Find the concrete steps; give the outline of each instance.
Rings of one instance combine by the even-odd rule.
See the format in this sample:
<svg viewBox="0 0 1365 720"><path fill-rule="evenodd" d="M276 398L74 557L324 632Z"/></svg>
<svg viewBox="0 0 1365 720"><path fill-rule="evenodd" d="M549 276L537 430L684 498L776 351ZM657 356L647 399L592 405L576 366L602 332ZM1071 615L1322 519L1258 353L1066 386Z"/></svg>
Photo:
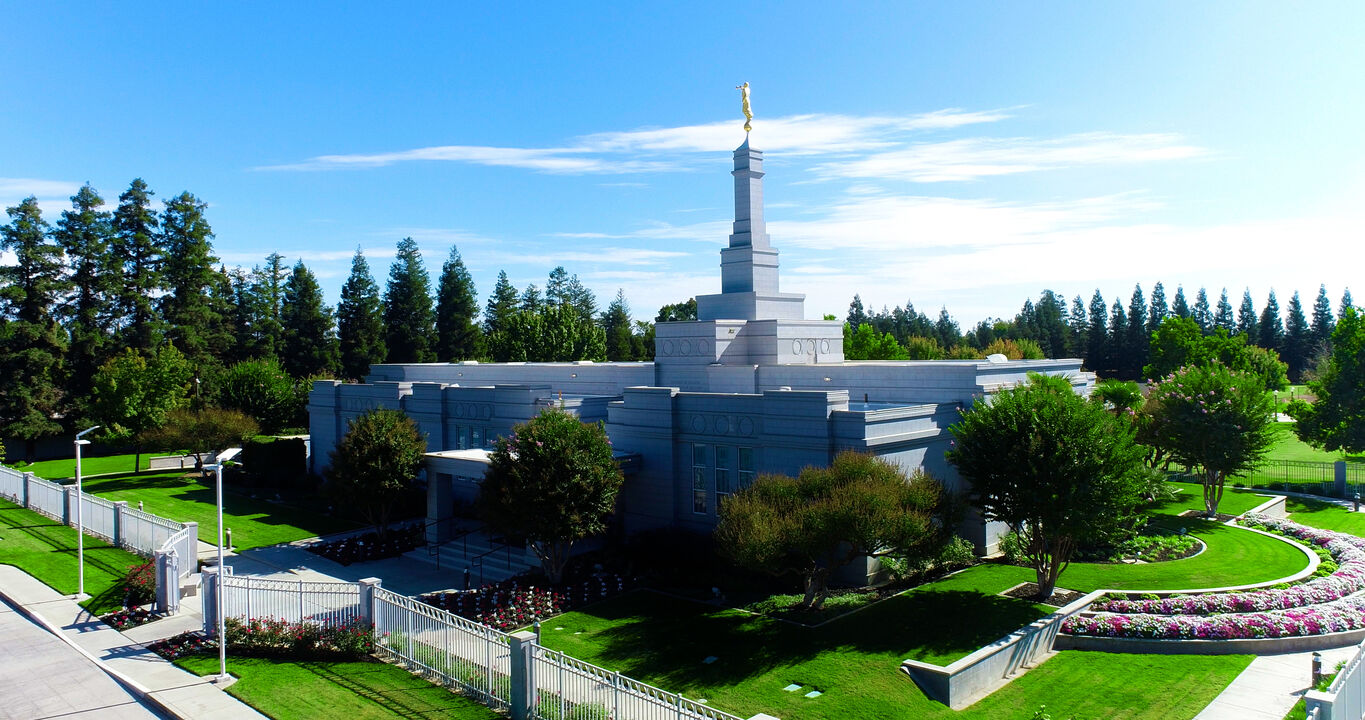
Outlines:
<svg viewBox="0 0 1365 720"><path fill-rule="evenodd" d="M485 532L477 531L458 539L432 547L422 546L406 553L403 557L439 567L442 571L449 571L461 576L465 569L471 570L470 586L500 582L535 567L538 563L528 551L516 547L508 548L494 542Z"/></svg>

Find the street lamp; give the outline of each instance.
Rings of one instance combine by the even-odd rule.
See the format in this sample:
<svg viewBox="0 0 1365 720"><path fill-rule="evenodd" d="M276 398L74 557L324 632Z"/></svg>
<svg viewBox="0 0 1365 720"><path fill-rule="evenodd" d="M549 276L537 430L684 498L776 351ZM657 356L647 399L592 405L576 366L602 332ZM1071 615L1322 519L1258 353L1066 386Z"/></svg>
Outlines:
<svg viewBox="0 0 1365 720"><path fill-rule="evenodd" d="M78 553L78 585L77 600L83 600L89 597L84 593L83 533L83 506L81 460L81 449L83 445L87 445L91 442L81 438L101 426L95 426L76 434L74 442L75 452L76 508Z"/></svg>
<svg viewBox="0 0 1365 720"><path fill-rule="evenodd" d="M234 448L219 454L212 465L207 466L215 471L216 481L216 506L218 533L217 556L217 587L215 593L220 670L216 681L225 683L229 678L226 669L226 650L224 604L224 531L222 515L223 511L223 463L234 457L240 452L240 448Z"/></svg>

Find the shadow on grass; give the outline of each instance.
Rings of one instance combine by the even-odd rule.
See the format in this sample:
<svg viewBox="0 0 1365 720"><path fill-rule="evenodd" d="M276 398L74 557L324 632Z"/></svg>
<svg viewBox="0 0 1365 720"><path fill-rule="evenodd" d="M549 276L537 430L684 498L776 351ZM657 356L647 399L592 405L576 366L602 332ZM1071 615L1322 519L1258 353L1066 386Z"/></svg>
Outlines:
<svg viewBox="0 0 1365 720"><path fill-rule="evenodd" d="M891 599L818 628L810 628L641 590L579 611L616 624L592 634L601 662L630 676L649 679L666 687L700 686L732 686L777 669L793 667L827 653L870 655L894 668L901 658L911 658L946 664L1000 638L1040 617L1044 613L1030 603L975 591L921 589ZM724 662L702 663L709 655L722 658Z"/></svg>
<svg viewBox="0 0 1365 720"><path fill-rule="evenodd" d="M50 568L62 566L74 569L77 559L74 530L55 520L35 523L31 519L34 513L21 507L10 505L0 508L0 527L22 532L41 545L51 548L48 554L37 557L33 563L18 562L14 564L50 586L57 581L46 572ZM131 568L145 561L135 556L130 560L127 552L88 537L84 549L84 560L88 577L91 570L106 574L111 580L110 585L82 604L93 614L100 615L123 607L124 593L120 582ZM91 584L87 582L87 589L91 589Z"/></svg>
<svg viewBox="0 0 1365 720"><path fill-rule="evenodd" d="M346 672L339 672L335 669L336 663L322 661L298 662L299 667L336 686L379 705L396 716L404 718L431 718L445 715L448 709L423 701L414 702L404 696L416 693L430 693L435 686L416 676L404 677L401 685L396 685L389 666L375 662L371 670L361 663L346 663ZM378 676L378 682L366 682L367 676Z"/></svg>

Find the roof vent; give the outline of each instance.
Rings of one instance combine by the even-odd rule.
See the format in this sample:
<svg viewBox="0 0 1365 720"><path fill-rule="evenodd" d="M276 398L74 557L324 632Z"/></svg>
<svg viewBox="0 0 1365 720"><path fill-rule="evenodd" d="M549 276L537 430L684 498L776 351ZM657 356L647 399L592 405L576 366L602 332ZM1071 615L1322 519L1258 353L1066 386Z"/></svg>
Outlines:
<svg viewBox="0 0 1365 720"><path fill-rule="evenodd" d="M996 353L987 356L986 360L990 363L995 364L1008 363L1008 358L1004 354Z"/></svg>

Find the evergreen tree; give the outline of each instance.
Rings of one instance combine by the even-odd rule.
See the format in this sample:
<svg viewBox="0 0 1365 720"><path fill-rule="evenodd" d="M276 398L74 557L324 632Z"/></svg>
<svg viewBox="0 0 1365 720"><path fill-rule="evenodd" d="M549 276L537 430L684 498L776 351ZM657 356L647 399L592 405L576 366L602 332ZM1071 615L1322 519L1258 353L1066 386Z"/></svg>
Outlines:
<svg viewBox="0 0 1365 720"><path fill-rule="evenodd" d="M1289 368L1289 377L1292 382L1299 382L1311 356L1312 334L1300 300L1299 293L1295 291L1287 307L1287 316L1283 344L1280 354Z"/></svg>
<svg viewBox="0 0 1365 720"><path fill-rule="evenodd" d="M1141 371L1147 360L1149 342L1146 330L1147 310L1146 302L1139 283L1134 290L1129 304L1127 318L1127 330L1122 343L1124 350L1122 362L1122 376L1128 379L1136 379L1141 375Z"/></svg>
<svg viewBox="0 0 1365 720"><path fill-rule="evenodd" d="M1329 347L1331 334L1335 326L1334 319L1324 285L1320 285L1320 289L1314 303L1311 330L1312 346L1310 352L1310 357L1316 357Z"/></svg>
<svg viewBox="0 0 1365 720"><path fill-rule="evenodd" d="M1155 332L1162 322L1170 313L1162 283L1157 281L1152 291L1150 307L1147 317L1147 321L1145 329L1148 336Z"/></svg>
<svg viewBox="0 0 1365 720"><path fill-rule="evenodd" d="M856 329L861 325L870 323L870 318L865 311L860 295L856 294L850 304L848 312L845 321L849 326Z"/></svg>
<svg viewBox="0 0 1365 720"><path fill-rule="evenodd" d="M1278 352L1282 349L1284 338L1284 327L1274 289L1271 289L1265 306L1258 322L1259 337L1257 343L1260 347Z"/></svg>
<svg viewBox="0 0 1365 720"><path fill-rule="evenodd" d="M563 266L557 266L550 272L545 293L545 300L547 305L559 305L566 304L571 301L569 285L569 275Z"/></svg>
<svg viewBox="0 0 1365 720"><path fill-rule="evenodd" d="M568 291L569 305L575 309L579 316L581 322L590 324L594 322L597 312L597 305L595 294L585 286L580 283L578 277L575 273L570 279Z"/></svg>
<svg viewBox="0 0 1365 720"><path fill-rule="evenodd" d="M661 307L655 319L655 323L697 320L697 307L695 298L690 298L685 302L669 304Z"/></svg>
<svg viewBox="0 0 1365 720"><path fill-rule="evenodd" d="M113 232L111 212L103 210L104 200L88 183L71 198L73 210L64 211L53 235L69 260L75 295L69 299L64 315L70 336L70 349L65 362L70 373L67 385L68 400L82 406L88 401L94 373L113 352L112 335L115 322L113 303L121 281L121 272L112 256L110 244Z"/></svg>
<svg viewBox="0 0 1365 720"><path fill-rule="evenodd" d="M1105 365L1107 371L1106 376L1124 379L1134 379L1128 376L1127 353L1128 328L1127 317L1120 299L1116 298L1113 302L1110 315L1110 335L1108 345L1108 354Z"/></svg>
<svg viewBox="0 0 1365 720"><path fill-rule="evenodd" d="M279 357L282 351L283 339L282 314L285 284L288 272L282 255L273 251L266 259L265 268L253 267L249 300L255 346L252 353L252 357Z"/></svg>
<svg viewBox="0 0 1365 720"><path fill-rule="evenodd" d="M122 281L117 293L116 310L123 323L121 345L145 352L157 346L161 340L162 324L155 307L155 295L162 286L161 266L163 255L158 243L158 219L150 204L152 192L141 178L136 178L121 196L113 217L114 235L110 248L120 268Z"/></svg>
<svg viewBox="0 0 1365 720"><path fill-rule="evenodd" d="M1213 326L1213 318L1206 290L1202 287L1197 291L1196 301L1191 313L1192 318L1200 328L1201 332L1207 335L1212 332Z"/></svg>
<svg viewBox="0 0 1365 720"><path fill-rule="evenodd" d="M4 303L4 316L13 319L0 327L0 437L24 439L26 460L33 460L37 438L59 433L62 429L58 419L63 397L65 338L55 316L57 301L69 286L64 276L62 248L49 240L49 229L35 197L30 196L18 205L6 209L11 222L0 228L0 249L15 253L15 264L0 266L0 298Z"/></svg>
<svg viewBox="0 0 1365 720"><path fill-rule="evenodd" d="M534 283L529 283L521 296L519 309L524 311L537 312L543 307L544 302L539 289Z"/></svg>
<svg viewBox="0 0 1365 720"><path fill-rule="evenodd" d="M1248 287L1245 291L1238 311L1237 320L1236 334L1246 337L1248 343L1254 343L1259 340L1259 326L1253 301Z"/></svg>
<svg viewBox="0 0 1365 720"><path fill-rule="evenodd" d="M1086 350L1086 341L1088 318L1085 305L1080 295L1076 295L1072 302L1068 323L1069 340L1068 351L1068 357L1084 357Z"/></svg>
<svg viewBox="0 0 1365 720"><path fill-rule="evenodd" d="M162 278L166 293L160 299L161 314L166 323L166 336L186 357L192 365L200 365L226 348L209 346L209 336L215 327L221 325L221 318L215 317L210 295L218 281L213 266L218 260L212 253L211 239L215 236L203 214L207 206L187 191L167 201L161 219L161 246L163 251Z"/></svg>
<svg viewBox="0 0 1365 720"><path fill-rule="evenodd" d="M1033 332L1036 337L1026 338L1035 340L1048 358L1061 358L1067 355L1067 329L1065 324L1066 308L1064 299L1050 290L1043 290L1038 301L1033 307ZM947 348L956 343L944 343L942 347Z"/></svg>
<svg viewBox="0 0 1365 720"><path fill-rule="evenodd" d="M436 328L437 332L436 359L443 362L451 362L476 359L480 353L480 330L477 322L478 304L474 283L456 247L452 246L450 257L443 265L437 296Z"/></svg>
<svg viewBox="0 0 1365 720"><path fill-rule="evenodd" d="M518 311L519 300L516 289L510 282L505 271L500 271L495 287L487 303L483 318L484 337L489 338L495 333L503 329L510 317Z"/></svg>
<svg viewBox="0 0 1365 720"><path fill-rule="evenodd" d="M230 280L232 313L232 328L235 341L232 349L224 359L230 364L256 357L255 301L253 296L250 275L239 266L228 272Z"/></svg>
<svg viewBox="0 0 1365 720"><path fill-rule="evenodd" d="M1213 326L1215 330L1222 329L1230 336L1235 333L1237 327L1235 322L1232 308L1230 304L1226 288L1223 288L1213 318Z"/></svg>
<svg viewBox="0 0 1365 720"><path fill-rule="evenodd" d="M945 307L940 310L939 318L935 324L936 337L942 347L946 349L958 345L962 340L960 328L957 322L952 319ZM1062 344L1057 351L1064 353L1066 329L1063 324L1061 339Z"/></svg>
<svg viewBox="0 0 1365 720"><path fill-rule="evenodd" d="M1184 295L1183 286L1178 286L1175 298L1172 304L1171 315L1184 318L1192 318L1192 313Z"/></svg>
<svg viewBox="0 0 1365 720"><path fill-rule="evenodd" d="M322 293L315 277L299 259L285 284L281 315L282 341L281 361L286 372L296 380L335 373L339 364L338 341L333 329L333 312L324 303Z"/></svg>
<svg viewBox="0 0 1365 720"><path fill-rule="evenodd" d="M1104 371L1108 352L1107 305L1099 289L1096 289L1089 306L1089 323L1086 335L1085 367L1093 372L1099 373Z"/></svg>
<svg viewBox="0 0 1365 720"><path fill-rule="evenodd" d="M1347 287L1343 292L1338 311L1338 317L1343 316L1347 309L1354 307L1350 290Z"/></svg>
<svg viewBox="0 0 1365 720"><path fill-rule="evenodd" d="M357 248L352 264L351 272L342 289L337 312L341 372L346 379L360 379L367 375L372 364L383 363L387 353L383 320L383 308L380 300L378 287L361 250Z"/></svg>
<svg viewBox="0 0 1365 720"><path fill-rule="evenodd" d="M432 362L436 358L431 343L434 333L434 320L428 275L415 242L410 236L398 242L396 258L392 266L384 298L384 321L389 363L413 363Z"/></svg>
<svg viewBox="0 0 1365 720"><path fill-rule="evenodd" d="M225 365L235 361L240 350L235 346L238 335L236 324L237 320L236 297L232 277L225 266L221 265L213 277L209 298L209 314L210 324L207 331L206 339L211 351L219 363Z"/></svg>
<svg viewBox="0 0 1365 720"><path fill-rule="evenodd" d="M600 323L605 334L606 357L608 361L629 361L641 359L635 356L629 308L622 289L618 289L617 295L601 316Z"/></svg>

